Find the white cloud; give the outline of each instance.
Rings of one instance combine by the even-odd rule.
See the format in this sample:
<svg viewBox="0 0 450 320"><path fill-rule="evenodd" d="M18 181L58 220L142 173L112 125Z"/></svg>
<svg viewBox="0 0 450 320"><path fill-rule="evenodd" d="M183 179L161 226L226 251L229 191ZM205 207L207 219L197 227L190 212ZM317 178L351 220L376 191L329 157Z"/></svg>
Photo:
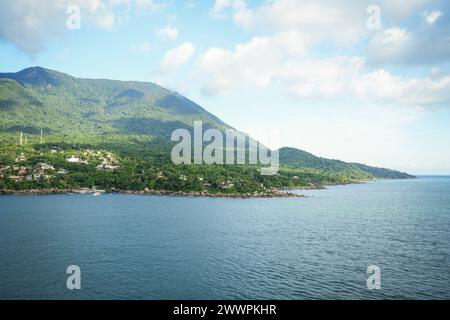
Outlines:
<svg viewBox="0 0 450 320"><path fill-rule="evenodd" d="M307 98L322 98L339 96L348 92L350 84L358 78L364 69L365 59L358 57L341 57L337 57L320 59L309 59L305 60L295 59L285 62L279 71L279 76L284 82L290 91L300 97Z"/></svg>
<svg viewBox="0 0 450 320"><path fill-rule="evenodd" d="M158 30L157 31L157 35L162 38L175 39L178 37L179 33L178 29L170 26L167 26Z"/></svg>
<svg viewBox="0 0 450 320"><path fill-rule="evenodd" d="M239 12L237 11L242 11L244 10L248 12L245 0L215 0L213 6L210 10L210 14L213 18L222 19L228 18L228 14L227 13L228 9L232 9L232 10L235 16Z"/></svg>
<svg viewBox="0 0 450 320"><path fill-rule="evenodd" d="M135 3L135 8L141 10L141 9L155 11L161 10L165 5L163 2L161 2L153 0L136 0Z"/></svg>
<svg viewBox="0 0 450 320"><path fill-rule="evenodd" d="M193 44L189 42L185 42L177 47L173 49L168 51L164 56L161 63L161 69L164 71L170 71L175 69L187 63L191 58L194 54L196 50Z"/></svg>
<svg viewBox="0 0 450 320"><path fill-rule="evenodd" d="M392 27L378 31L368 30L366 26L367 14L366 9L373 1L346 1L318 0L314 1L280 0L268 1L250 8L245 0L216 0L211 12L214 17L225 17L231 13L234 23L245 29L268 33L272 35L254 37L246 43L239 44L232 50L211 47L198 58L197 69L204 80L203 93L210 95L217 95L232 89L245 86L266 87L278 82L296 95L303 98L322 98L343 95L384 104L394 104L418 107L425 107L449 101L447 76L415 78L396 76L385 69L384 64L425 64L448 60L450 56L450 43L446 28L435 29L413 26L409 29L395 26L398 22L415 14L420 14L418 10L433 0L385 0L379 2L384 25L393 25ZM327 58L318 58L308 51L314 52L314 46L324 42L332 42L338 45L354 44L369 39L367 48L368 58L361 57L333 55ZM291 40L285 42L290 45L282 45L281 36L291 34ZM292 44L303 49L291 55ZM430 18L434 22L441 16L435 12Z"/></svg>
<svg viewBox="0 0 450 320"><path fill-rule="evenodd" d="M385 0L381 2L383 11L387 16L387 18L398 20L404 19L406 18L422 7L436 1L434 0Z"/></svg>
<svg viewBox="0 0 450 320"><path fill-rule="evenodd" d="M397 76L383 69L370 70L366 67L363 59L355 57L347 58L342 57L321 60L295 65L289 65L287 70L301 70L290 77L291 84L290 89L299 96L305 98L329 97L334 98L341 95L346 95L372 103L383 105L403 106L422 109L438 107L450 103L450 75L443 75L435 76L431 71L429 76L422 78L412 78Z"/></svg>
<svg viewBox="0 0 450 320"><path fill-rule="evenodd" d="M407 64L426 65L450 61L450 29L449 20L442 18L444 10L450 10L450 6L442 1L432 0L381 0L375 3L381 10L381 25L388 28L380 31L367 29L367 20L371 17L367 12L367 8L374 4L372 0L361 0L357 1L347 0L275 0L262 2L249 6L250 1L240 0L216 0L210 14L215 17L231 17L235 24L253 33L274 35L282 32L293 31L301 33L308 48L315 49L317 45L328 44L337 45L339 49L351 48L356 44L360 44L368 40L370 44L368 51L369 62L374 65L395 64ZM441 9L425 13L426 26L420 23L412 23L407 19L420 17L422 8L433 3L439 3ZM409 25L407 30L404 25Z"/></svg>
<svg viewBox="0 0 450 320"><path fill-rule="evenodd" d="M219 48L210 48L200 56L196 64L198 72L205 78L203 92L208 95L217 95L238 87L246 86L263 88L269 86L276 80L282 80L294 92L301 95L329 94L340 91L341 83L344 79L344 69L349 74L356 72L364 62L362 58L339 58L316 60L307 60L303 38L298 32L288 32L269 37L254 37L249 42L236 45L233 51Z"/></svg>
<svg viewBox="0 0 450 320"><path fill-rule="evenodd" d="M435 77L430 76L423 78L404 78L393 75L382 69L365 74L357 79L353 84L354 93L364 98L391 104L398 104L420 108L431 107L450 102L450 75Z"/></svg>
<svg viewBox="0 0 450 320"><path fill-rule="evenodd" d="M375 3L381 10L381 25L388 28L380 31L371 30L367 29L367 20L370 16L367 12L367 8L374 4L372 0L361 0L357 1L345 0L336 1L332 0L275 0L263 2L249 6L250 1L240 0L216 0L210 14L215 17L231 17L235 24L253 33L271 35L288 31L295 31L303 35L306 45L310 48L323 44L334 44L341 48L350 48L354 45L369 40L370 46L368 52L370 64L407 64L426 65L449 61L450 57L450 29L449 20L441 18L446 10L450 10L450 6L443 1L431 0L381 0ZM422 8L437 2L441 9L424 13L423 17L426 22L426 26L420 23L411 23L411 18L421 18ZM409 25L407 30L404 25Z"/></svg>
<svg viewBox="0 0 450 320"><path fill-rule="evenodd" d="M434 11L430 13L428 14L429 13L424 14L426 15L425 18L428 23L428 24L432 25L433 24L442 16L442 12L440 11Z"/></svg>
<svg viewBox="0 0 450 320"><path fill-rule="evenodd" d="M306 0L302 1L294 0L279 0L265 1L250 8L245 0L216 0L211 10L211 16L222 18L231 15L234 23L245 29L249 29L253 31L273 33L283 32L289 30L294 30L303 34L305 38L312 44L326 41L346 46L351 45L364 38L372 35L372 30L367 29L366 25L368 17L367 8L374 4L380 7L382 23L387 25L394 24L412 15L420 8L435 0L380 0L375 3L371 0L361 0L357 1L347 0Z"/></svg>
<svg viewBox="0 0 450 320"><path fill-rule="evenodd" d="M410 33L406 29L394 28L390 28L376 33L369 43L368 48L368 52L369 58L371 62L376 64L380 63L381 64L387 61L401 61L405 52L408 51L408 46L410 45L411 37Z"/></svg>
<svg viewBox="0 0 450 320"><path fill-rule="evenodd" d="M0 1L0 38L4 39L13 43L19 48L29 53L38 53L44 46L44 41L47 35L58 37L64 32L65 24L63 19L64 15L58 16L57 13L58 11L54 4L52 0L44 0L38 3L28 3L21 1L14 2L6 1ZM56 28L59 23L63 27Z"/></svg>
<svg viewBox="0 0 450 320"><path fill-rule="evenodd" d="M159 2L148 0L62 0L57 1L53 0L16 0L14 1L0 1L0 38L12 43L20 49L30 54L35 54L44 49L47 41L53 38L61 38L68 30L66 26L66 22L69 17L67 13L67 7L74 5L79 6L81 15L81 28L95 26L103 29L110 30L127 21L130 13L130 8L134 5L136 9L144 9L155 10L164 6Z"/></svg>
<svg viewBox="0 0 450 320"><path fill-rule="evenodd" d="M151 51L151 47L148 41L143 41L145 42L142 42L137 45L131 46L130 49L131 51L136 52L143 53L147 53Z"/></svg>
<svg viewBox="0 0 450 320"><path fill-rule="evenodd" d="M260 87L264 87L270 84L277 71L280 67L280 62L284 59L296 55L302 55L305 51L303 37L295 32L289 32L270 37L254 37L249 42L236 45L234 51L217 48L211 48L201 55L197 62L197 68L199 72L207 75L207 84L203 87L203 92L208 95L214 95L219 94L241 84L254 85Z"/></svg>
<svg viewBox="0 0 450 320"><path fill-rule="evenodd" d="M382 68L373 70L368 66L365 58L354 56L339 56L328 58L313 58L302 54L301 37L296 33L278 35L271 37L254 37L249 42L236 45L233 51L219 48L209 48L198 59L196 66L204 85L202 89L205 95L218 95L232 89L245 87L264 88L278 82L299 97L307 99L315 98L330 99L341 96L347 96L380 104L388 104L424 108L450 102L450 76L432 71L428 77L420 78L401 77L394 75ZM400 30L391 30L388 34L387 47L391 41L395 43L407 36Z"/></svg>
<svg viewBox="0 0 450 320"><path fill-rule="evenodd" d="M238 25L246 29L268 32L281 32L289 30L295 30L301 33L312 43L317 43L323 41L328 41L343 45L350 45L371 33L365 26L368 18L367 9L374 2L367 0L357 1L343 0L339 1L327 0L304 1L292 0L279 0L269 1L250 9L247 5L245 0L216 0L211 12L214 17L223 17L231 9L233 21ZM399 9L388 3L393 2L385 0L380 3L381 7L384 3L390 8L385 11L395 11Z"/></svg>
<svg viewBox="0 0 450 320"><path fill-rule="evenodd" d="M419 28L409 30L402 28L391 28L377 32L370 41L366 51L370 65L391 65L395 64L402 65L436 65L434 64L445 62L450 60L450 38L448 21L440 26L436 22L437 17L432 24L423 25Z"/></svg>
<svg viewBox="0 0 450 320"><path fill-rule="evenodd" d="M98 26L104 29L108 29L109 30L113 29L113 28L116 23L116 17L113 13L109 12L106 12L101 14L96 17L95 22Z"/></svg>

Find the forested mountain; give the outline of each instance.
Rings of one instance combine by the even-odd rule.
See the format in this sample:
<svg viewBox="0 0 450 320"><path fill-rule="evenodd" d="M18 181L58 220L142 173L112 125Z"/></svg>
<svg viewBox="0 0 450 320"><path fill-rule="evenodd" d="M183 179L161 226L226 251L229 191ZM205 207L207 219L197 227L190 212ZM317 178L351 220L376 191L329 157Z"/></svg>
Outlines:
<svg viewBox="0 0 450 320"><path fill-rule="evenodd" d="M260 177L255 166L174 166L169 159L171 147L170 134L177 128L192 129L193 122L202 120L204 129L213 127L222 131L231 127L195 103L179 94L152 83L98 79L81 79L59 72L39 67L33 67L14 73L0 73L0 189L23 188L90 186L98 185L107 188L117 187L129 189L148 188L174 190L206 190L210 192L224 189L228 192L261 191L274 188L346 183L375 178L408 178L412 176L396 171L317 157L309 153L291 148L280 148L280 162L282 167L278 175L271 177ZM119 164L115 170L95 170L107 158L91 158L89 165L67 164L66 158L79 154L86 154L86 150L100 150L103 154L114 153ZM44 162L54 163L55 170L68 170L68 174L58 175L51 171L47 179L35 179L35 165ZM18 174L17 158L26 158L21 164L24 168L22 176ZM19 138L22 133L24 143L19 146Z"/></svg>
<svg viewBox="0 0 450 320"><path fill-rule="evenodd" d="M195 103L175 92L170 91L152 83L120 81L97 79L79 79L66 74L38 67L32 67L16 73L0 73L0 108L1 112L0 125L2 132L16 134L20 131L29 134L31 138L36 138L41 129L53 140L71 141L75 140L80 143L124 140L138 136L146 141L152 138L168 137L175 128L192 126L193 120L202 120L206 127L210 126L222 129L228 126L222 121Z"/></svg>

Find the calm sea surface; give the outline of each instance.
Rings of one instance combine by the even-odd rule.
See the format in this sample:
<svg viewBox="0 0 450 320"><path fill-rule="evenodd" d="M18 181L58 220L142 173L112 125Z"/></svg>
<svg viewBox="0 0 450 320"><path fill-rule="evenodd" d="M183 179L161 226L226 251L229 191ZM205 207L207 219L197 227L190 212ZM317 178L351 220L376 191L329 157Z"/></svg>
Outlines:
<svg viewBox="0 0 450 320"><path fill-rule="evenodd" d="M305 199L222 199L116 195L101 195L4 196L0 197L0 298L5 299L82 299L374 299L387 298L450 299L450 177L423 177L415 180L378 181L365 184L332 187L327 190L305 191L310 197ZM368 265L378 265L381 269L381 290L369 291L366 285ZM70 291L66 287L68 265L78 265L81 269L81 290Z"/></svg>

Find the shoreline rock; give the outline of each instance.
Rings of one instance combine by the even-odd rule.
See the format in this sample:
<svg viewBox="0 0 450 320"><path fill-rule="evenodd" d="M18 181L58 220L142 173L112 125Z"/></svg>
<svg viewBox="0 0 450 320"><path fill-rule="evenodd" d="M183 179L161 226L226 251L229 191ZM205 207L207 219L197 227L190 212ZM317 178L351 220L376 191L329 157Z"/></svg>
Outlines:
<svg viewBox="0 0 450 320"><path fill-rule="evenodd" d="M281 189L283 190L323 190L327 188L324 186L294 186L292 187L287 187Z"/></svg>
<svg viewBox="0 0 450 320"><path fill-rule="evenodd" d="M198 197L221 198L234 198L238 199L261 198L303 198L307 197L304 195L287 192L257 193L230 194L224 193L194 192L173 191L165 190L120 190L116 189L102 190L94 190L86 188L80 189L69 189L65 190L57 189L41 189L19 190L6 190L4 189L0 190L0 195L44 195L67 194L92 194L96 193L117 194L142 195L167 196L188 197Z"/></svg>
<svg viewBox="0 0 450 320"><path fill-rule="evenodd" d="M281 190L323 190L327 189L327 187L339 186L352 185L360 184L364 184L368 182L376 180L377 179L373 179L369 180L364 180L348 182L336 183L332 183L320 186L321 185L303 186L298 186L286 187Z"/></svg>

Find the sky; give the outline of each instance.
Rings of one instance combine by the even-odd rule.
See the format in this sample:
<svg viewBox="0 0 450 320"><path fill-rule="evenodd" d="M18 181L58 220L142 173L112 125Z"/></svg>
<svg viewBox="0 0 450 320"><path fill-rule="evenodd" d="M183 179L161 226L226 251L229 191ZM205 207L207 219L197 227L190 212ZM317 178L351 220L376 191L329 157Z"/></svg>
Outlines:
<svg viewBox="0 0 450 320"><path fill-rule="evenodd" d="M397 169L416 174L450 174L450 1L425 0L303 0L210 0L0 0L0 72L15 72L31 66L40 66L85 78L150 81L183 94L237 129L250 133L270 147L292 146L324 157Z"/></svg>

